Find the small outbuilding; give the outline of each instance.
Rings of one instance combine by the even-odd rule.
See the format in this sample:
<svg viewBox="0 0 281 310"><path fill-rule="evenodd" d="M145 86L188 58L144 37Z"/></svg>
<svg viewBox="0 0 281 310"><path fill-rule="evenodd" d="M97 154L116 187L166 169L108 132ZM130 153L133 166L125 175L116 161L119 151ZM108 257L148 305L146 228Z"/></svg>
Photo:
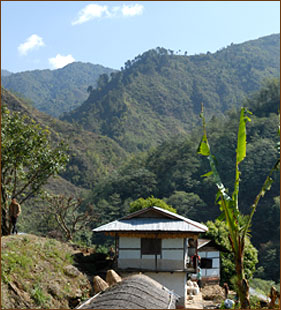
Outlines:
<svg viewBox="0 0 281 310"><path fill-rule="evenodd" d="M198 239L199 234L205 232L209 229L204 225L169 211L156 207L152 207L132 213L120 219L101 226L93 230L96 233L103 232L115 237L115 250L117 262L117 270L123 278L133 273L137 273L142 272L163 285L180 296L178 305L185 306L187 295L187 278L188 274L196 273L197 269Z"/></svg>
<svg viewBox="0 0 281 310"><path fill-rule="evenodd" d="M214 283L219 284L220 280L220 251L225 249L223 249L216 244L213 240L202 239L198 239L198 255L200 256L201 260L200 266L201 268L202 278L202 282L205 283Z"/></svg>

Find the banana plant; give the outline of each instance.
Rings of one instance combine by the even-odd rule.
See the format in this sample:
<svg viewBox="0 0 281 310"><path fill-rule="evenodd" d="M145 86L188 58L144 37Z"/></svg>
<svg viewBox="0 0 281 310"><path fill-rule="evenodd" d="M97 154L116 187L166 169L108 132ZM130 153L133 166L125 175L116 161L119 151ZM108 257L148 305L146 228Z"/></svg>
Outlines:
<svg viewBox="0 0 281 310"><path fill-rule="evenodd" d="M207 177L212 176L214 179L218 190L216 200L222 213L218 218L225 221L229 232L229 238L234 256L237 279L237 286L240 305L242 309L250 309L249 294L249 285L244 273L244 255L245 241L248 235L251 222L259 201L270 188L273 181L271 176L273 172L279 168L280 158L277 161L266 178L262 187L256 197L251 207L251 211L249 215L245 216L239 211L239 195L240 173L239 166L246 156L246 126L247 122L251 121L250 116L251 112L243 107L241 108L239 126L237 140L236 157L235 172L234 189L232 195L228 195L227 191L222 182L216 167L216 161L215 157L211 152L207 137L206 126L206 122L204 117L203 104L200 116L202 119L203 131L203 135L197 151L200 154L207 157L210 163L211 171L202 176Z"/></svg>

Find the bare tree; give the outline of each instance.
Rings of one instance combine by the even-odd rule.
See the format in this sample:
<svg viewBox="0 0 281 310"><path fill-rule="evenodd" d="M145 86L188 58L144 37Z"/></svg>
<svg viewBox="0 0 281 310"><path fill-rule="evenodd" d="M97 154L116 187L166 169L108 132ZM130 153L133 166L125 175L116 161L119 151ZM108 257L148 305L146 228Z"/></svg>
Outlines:
<svg viewBox="0 0 281 310"><path fill-rule="evenodd" d="M52 215L56 221L60 230L64 235L66 237L67 241L72 240L75 234L88 226L92 222L96 219L96 215L94 212L94 208L91 204L86 206L85 211L81 211L81 207L83 202L81 198L71 197L67 197L63 195L48 195L46 198L47 203L47 207L41 210L47 215Z"/></svg>

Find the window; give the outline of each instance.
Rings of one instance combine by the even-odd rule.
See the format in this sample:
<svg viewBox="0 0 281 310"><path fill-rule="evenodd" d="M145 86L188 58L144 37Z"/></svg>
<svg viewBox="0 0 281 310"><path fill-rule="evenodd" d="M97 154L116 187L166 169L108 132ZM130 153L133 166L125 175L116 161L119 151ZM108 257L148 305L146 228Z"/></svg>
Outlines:
<svg viewBox="0 0 281 310"><path fill-rule="evenodd" d="M142 238L141 241L141 254L144 255L160 255L161 253L161 239L149 238Z"/></svg>
<svg viewBox="0 0 281 310"><path fill-rule="evenodd" d="M205 258L201 258L201 263L200 267L203 269L211 269L212 267L212 259Z"/></svg>

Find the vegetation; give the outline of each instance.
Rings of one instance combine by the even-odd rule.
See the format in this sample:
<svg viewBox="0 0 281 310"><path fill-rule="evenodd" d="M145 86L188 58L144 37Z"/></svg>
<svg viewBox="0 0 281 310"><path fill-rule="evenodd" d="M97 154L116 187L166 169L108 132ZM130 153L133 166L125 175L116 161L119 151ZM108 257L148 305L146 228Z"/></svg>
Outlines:
<svg viewBox="0 0 281 310"><path fill-rule="evenodd" d="M247 156L240 167L239 210L244 214L249 213L249 207L255 199L258 189L263 186L265 176L274 164L274 160L279 154L276 144L279 119L278 108L280 104L280 81L276 79L265 82L264 78L279 77L279 35L273 35L242 44L232 45L217 52L192 56L176 55L172 51L159 48L147 52L126 63L122 71L102 75L96 84L85 82L84 94L90 96L80 108L62 118L73 123L56 119L36 110L31 104L38 104L47 111L51 110L49 91L53 89L52 97L57 98L63 80L67 81L67 75L72 69L75 76L81 64L72 64L60 70L29 72L30 82L36 88L44 79L47 89L39 87L40 98L27 101L4 89L1 93L2 104L7 105L11 115L15 113L21 119L25 115L46 133L51 141L50 147L55 149L63 139L68 145L69 161L64 172L55 178L49 178L43 189L54 195L61 195L65 197L81 197L84 201L77 212L77 216L88 211L88 205L93 205L99 218L93 220L88 227L74 234L73 241L89 245L93 243L98 244L99 251L105 251L112 239L92 236L91 229L126 215L132 210L130 205L135 201L144 202L155 197L175 209L179 214L200 222L214 221L221 214L213 199L216 195L215 181L210 178L202 179L201 174L208 169L208 162L197 155L197 147L202 137L201 130L195 126L199 123L200 105L202 101L208 114L207 123L208 137L218 161L217 170L229 192L238 192L233 183L236 175L235 162L236 131L240 116L237 110L241 103L252 111L251 122L247 124ZM256 260L255 247L258 251L259 262L254 276L279 282L280 267L280 185L278 172L274 172L272 178L276 181L271 184L271 189L260 202L252 221L252 247L245 235L245 263L245 274L247 278L252 277ZM22 205L23 211L18 224L21 231L59 238L58 226L53 215L43 216L41 210L46 210L47 204L37 195L33 195ZM50 300L47 294L34 284L30 298L39 304L49 304ZM224 253L225 261L224 274L225 280L232 277L231 253ZM221 231L223 246L227 238L223 227L215 222L210 230L215 235ZM63 109L68 109L71 99L65 99ZM71 214L66 214L67 223L71 224ZM16 91L24 84L18 80ZM61 81L56 80L54 76L61 76ZM66 87L73 89L70 81ZM48 101L40 103L41 97ZM50 85L51 81L56 81L56 85ZM251 91L261 89L256 94ZM40 73L46 76L41 80ZM60 101L54 98L55 105ZM31 82L35 75L37 81ZM20 96L30 97L28 93ZM21 263L28 265L28 260ZM81 73L78 78L83 80Z"/></svg>
<svg viewBox="0 0 281 310"><path fill-rule="evenodd" d="M49 219L54 218L56 222L58 230L60 230L64 236L67 241L72 241L77 233L83 231L91 223L95 221L96 217L94 207L90 205L87 206L86 211L81 208L82 203L82 199L73 197L67 197L63 195L47 195L46 200L47 201L46 206L40 207L41 214Z"/></svg>
<svg viewBox="0 0 281 310"><path fill-rule="evenodd" d="M1 69L1 77L5 76L9 76L10 75L14 73L7 71L9 70Z"/></svg>
<svg viewBox="0 0 281 310"><path fill-rule="evenodd" d="M268 296L271 288L273 285L279 292L280 290L280 285L276 284L274 281L259 279L261 278L254 278L249 281L251 287L257 291L258 292L266 296Z"/></svg>
<svg viewBox="0 0 281 310"><path fill-rule="evenodd" d="M44 184L46 184L50 177L59 173L65 166L68 160L65 147L62 142L56 147L52 147L49 138L50 132L44 129L38 124L27 116L21 116L20 113L11 113L3 104L1 109L2 115L1 142L2 149L1 164L2 171L1 178L1 188L2 234L5 235L9 234L8 225L8 207L12 197L16 198L19 203L22 204L33 196L38 194Z"/></svg>
<svg viewBox="0 0 281 310"><path fill-rule="evenodd" d="M75 125L60 121L43 113L38 112L37 110L27 105L26 102L18 98L13 94L2 88L1 95L2 104L4 104L12 111L18 112L22 115L26 115L40 124L41 127L48 130L50 134L52 144L57 144L59 140L63 140L67 142L68 146L69 161L64 172L60 173L62 177L76 186L87 189L92 188L101 177L109 173L124 160L126 159L127 155L125 151L113 141L109 138L100 136L93 133L87 132Z"/></svg>
<svg viewBox="0 0 281 310"><path fill-rule="evenodd" d="M53 239L47 239L25 234L26 235L10 236L2 237L1 242L1 303L2 309L48 309L73 308L82 300L89 297L91 292L91 286L86 276L79 272L73 265L74 262L72 256L74 253L73 249L67 245Z"/></svg>
<svg viewBox="0 0 281 310"><path fill-rule="evenodd" d="M95 65L88 63L74 62L61 69L53 70L41 70L27 71L18 73L1 75L1 82L2 86L11 91L16 92L17 95L30 99L33 106L41 111L56 117L77 107L87 98L87 89L89 85L96 86L97 80L100 75L105 73L109 74L115 70L99 65Z"/></svg>
<svg viewBox="0 0 281 310"><path fill-rule="evenodd" d="M234 44L213 54L209 53L192 56L176 55L172 51L161 48L150 50L132 60L126 62L123 70L113 73L109 76L103 75L99 79L97 87L92 89L88 99L77 109L65 115L62 119L81 124L83 128L109 137L115 140L126 150L131 152L148 150L152 146L156 146L174 136L190 132L190 129L199 124L198 115L200 111L200 105L203 101L208 117L215 115L222 117L225 112L238 105L246 97L260 88L265 78L279 77L280 59L280 35L272 35L241 44Z"/></svg>
<svg viewBox="0 0 281 310"><path fill-rule="evenodd" d="M273 171L279 169L280 157L271 170L255 200L251 207L251 211L249 215L245 216L240 212L239 207L238 200L240 181L240 175L239 164L246 158L246 123L251 120L247 114L250 114L245 108L241 108L238 134L237 139L235 174L234 190L232 196L228 195L227 191L222 182L216 167L216 160L210 149L209 143L207 137L205 119L203 113L203 104L201 116L203 121L203 136L198 149L198 153L207 157L210 163L211 171L203 176L208 176L212 175L218 188L217 199L218 204L222 213L219 219L225 221L228 231L228 235L231 245L234 257L236 274L237 280L235 281L237 286L238 294L241 306L244 310L250 308L249 291L249 285L245 273L245 266L244 261L247 235L256 209L260 198L264 196L266 191L270 189L272 181L271 174L272 176Z"/></svg>
<svg viewBox="0 0 281 310"><path fill-rule="evenodd" d="M208 239L213 240L224 250L220 252L221 262L221 278L220 281L222 286L225 283L227 283L233 288L234 288L236 276L235 265L231 244L229 239L229 235L227 227L224 221L216 220L214 222L210 221L207 221L208 232L203 237ZM244 267L245 275L246 279L252 279L256 269L256 265L258 261L258 252L256 248L252 244L248 237L246 240L244 259Z"/></svg>
<svg viewBox="0 0 281 310"><path fill-rule="evenodd" d="M134 212L151 207L158 207L171 212L176 213L176 210L172 207L167 204L162 200L151 196L146 199L140 198L135 201L130 203L130 207L129 211L130 213Z"/></svg>
<svg viewBox="0 0 281 310"><path fill-rule="evenodd" d="M211 178L201 178L202 173L208 169L207 161L197 155L196 145L200 143L201 132L194 130L190 135L182 136L167 141L148 152L136 155L117 170L101 180L88 196L87 201L95 205L100 212L100 225L124 216L128 214L131 202L141 198L145 199L153 195L163 200L177 210L179 214L200 222L214 221L220 214L219 209L214 207L215 201L209 197L216 197L215 183ZM257 193L257 188L261 188L265 177L274 164L274 160L280 155L275 145L278 139L277 129L279 121L278 108L280 104L279 94L279 88L272 85L279 85L279 81L273 80L251 99L247 100L247 105L253 113L252 120L248 125L248 131L247 156L241 165L240 198L239 206L242 213L246 214ZM258 270L261 276L265 277L265 270L271 270L270 274L275 274L274 280L279 283L279 266L277 262L279 255L279 229L280 207L279 200L280 184L278 176L278 172L274 172L271 191L261 200L252 223L252 242L259 252ZM217 168L228 190L233 192L233 176L235 176L235 152L236 128L239 121L239 112L233 111L225 115L225 120L213 118L207 123L209 135L209 140L219 163ZM268 105L268 98L272 98L271 104L272 110L260 117L255 115L256 100L262 92L268 92L268 96L258 100L262 111L262 105ZM266 254L269 261L275 263L268 263L264 258Z"/></svg>

